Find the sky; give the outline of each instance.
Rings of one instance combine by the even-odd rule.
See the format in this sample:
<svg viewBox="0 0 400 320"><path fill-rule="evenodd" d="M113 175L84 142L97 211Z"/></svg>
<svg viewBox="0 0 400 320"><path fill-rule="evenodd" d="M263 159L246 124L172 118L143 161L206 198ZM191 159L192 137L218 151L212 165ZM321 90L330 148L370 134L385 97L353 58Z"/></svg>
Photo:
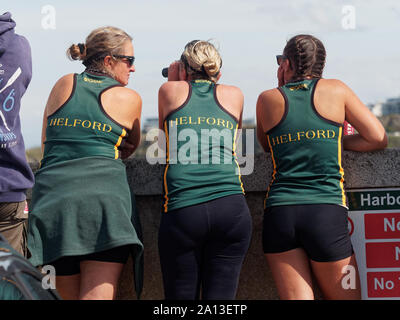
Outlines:
<svg viewBox="0 0 400 320"><path fill-rule="evenodd" d="M256 103L259 93L277 86L276 72L277 68L275 56L281 54L286 43L292 36L302 33L312 34L324 43L327 53L326 66L322 77L340 79L350 87L366 105L384 101L389 98L400 96L400 43L398 39L400 31L400 0L282 0L278 1L260 0L135 0L128 1L114 0L73 0L65 1L57 0L35 1L21 0L2 0L2 13L9 11L17 24L16 32L28 38L32 49L33 71L32 81L22 101L21 120L26 149L40 146L40 141L43 113L48 96L55 82L65 74L83 72L84 66L78 61L70 61L66 56L66 51L70 44L84 42L89 33L96 28L109 25L121 28L132 36L135 53L135 72L131 75L128 87L137 91L143 97L142 126L146 119L157 117L157 97L159 88L165 80L161 75L161 69L180 57L186 43L194 39L209 40L216 44L223 60L221 83L238 86L245 96L243 119L255 119Z"/></svg>

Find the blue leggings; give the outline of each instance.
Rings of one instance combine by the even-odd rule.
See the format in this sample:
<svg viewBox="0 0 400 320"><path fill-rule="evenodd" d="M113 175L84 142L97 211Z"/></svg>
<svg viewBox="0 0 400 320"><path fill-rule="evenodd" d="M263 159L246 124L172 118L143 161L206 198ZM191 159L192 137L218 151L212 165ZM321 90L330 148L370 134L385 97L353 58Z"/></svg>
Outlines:
<svg viewBox="0 0 400 320"><path fill-rule="evenodd" d="M228 300L235 298L242 264L250 243L252 228L251 216L245 199L242 194L236 194L196 205L175 210L162 214L158 243L165 295L165 299L198 300L201 292L202 299L209 300Z"/></svg>

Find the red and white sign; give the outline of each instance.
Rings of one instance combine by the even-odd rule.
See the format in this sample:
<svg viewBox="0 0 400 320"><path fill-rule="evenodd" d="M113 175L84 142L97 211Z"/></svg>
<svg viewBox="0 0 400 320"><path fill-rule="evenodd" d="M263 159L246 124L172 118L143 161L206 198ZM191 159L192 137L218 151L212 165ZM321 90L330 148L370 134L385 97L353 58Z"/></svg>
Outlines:
<svg viewBox="0 0 400 320"><path fill-rule="evenodd" d="M366 243L366 258L367 268L395 268L400 267L400 242L381 242L377 243Z"/></svg>
<svg viewBox="0 0 400 320"><path fill-rule="evenodd" d="M400 238L400 213L391 213L389 214L365 214L364 218L365 222L365 239L387 239Z"/></svg>
<svg viewBox="0 0 400 320"><path fill-rule="evenodd" d="M400 189L391 188L393 189L378 189L350 190L347 193L349 201L349 229L358 267L360 278L362 299L400 299L400 202L396 201L400 196Z"/></svg>
<svg viewBox="0 0 400 320"><path fill-rule="evenodd" d="M400 272L367 272L368 293L368 297L374 298L393 297L400 297Z"/></svg>
<svg viewBox="0 0 400 320"><path fill-rule="evenodd" d="M354 127L351 126L353 125L351 125L346 121L344 121L343 126L343 134L346 135L353 135L354 133Z"/></svg>

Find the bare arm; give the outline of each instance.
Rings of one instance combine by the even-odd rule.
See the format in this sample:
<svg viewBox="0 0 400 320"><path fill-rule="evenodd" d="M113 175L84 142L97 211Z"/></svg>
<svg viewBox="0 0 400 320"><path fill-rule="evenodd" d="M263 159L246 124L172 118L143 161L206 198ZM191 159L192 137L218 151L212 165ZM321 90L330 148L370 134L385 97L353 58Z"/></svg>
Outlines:
<svg viewBox="0 0 400 320"><path fill-rule="evenodd" d="M121 154L121 158L127 158L136 150L140 143L140 124L142 108L142 100L139 94L134 90L124 87L117 86L106 90L101 96L101 103L106 113L115 121L127 129L128 136L124 143L120 148Z"/></svg>
<svg viewBox="0 0 400 320"><path fill-rule="evenodd" d="M160 88L158 94L158 115L159 123L158 142L158 146L165 155L166 151L166 137L167 133L165 130L164 124L165 120L172 108L175 103L176 95L176 83L173 79L163 84ZM169 75L170 77L170 72Z"/></svg>
<svg viewBox="0 0 400 320"><path fill-rule="evenodd" d="M166 134L164 126L164 123L169 114L178 107L182 105L186 100L189 89L189 85L186 81L174 80L169 80L160 87L158 94L158 108L159 132L158 143L160 148L165 152L166 138ZM178 70L179 64L174 63L170 65L169 73L170 77L170 71L174 69Z"/></svg>
<svg viewBox="0 0 400 320"><path fill-rule="evenodd" d="M141 129L140 122L141 124L142 102L141 98L136 92L132 92L129 97L128 101L125 102L130 105L131 112L130 117L131 122L132 120L132 126L128 133L128 137L124 145L121 149L121 158L124 159L129 157L137 148L140 144L141 133Z"/></svg>
<svg viewBox="0 0 400 320"><path fill-rule="evenodd" d="M164 119L168 114L170 109L171 111L174 105L180 103L179 99L176 98L179 89L177 90L175 81L184 81L188 78L184 69L181 61L175 61L170 64L168 71L168 82L164 83L160 88L158 94L158 101L159 129L164 131Z"/></svg>
<svg viewBox="0 0 400 320"><path fill-rule="evenodd" d="M265 109L264 105L265 101L264 102L261 94L258 98L256 108L256 114L257 124L256 129L257 139L264 151L268 152L271 150L269 150L267 138L265 132L263 128L263 124L265 115Z"/></svg>
<svg viewBox="0 0 400 320"><path fill-rule="evenodd" d="M343 142L344 149L363 152L384 149L387 145L387 136L384 128L382 124L362 102L350 88L343 83L340 84L343 88L345 100L345 119L356 129L358 133L354 135L345 136Z"/></svg>
<svg viewBox="0 0 400 320"><path fill-rule="evenodd" d="M270 152L269 146L266 133L278 124L281 120L284 114L285 106L285 102L283 97L280 92L276 89L273 89L262 92L259 96L257 102L256 108L257 126L257 138L264 151Z"/></svg>
<svg viewBox="0 0 400 320"><path fill-rule="evenodd" d="M232 87L235 92L235 94L232 93L231 96L233 100L231 104L231 107L235 103L237 104L237 108L229 111L231 112L231 113L237 116L238 122L238 130L242 129L242 121L244 105L244 96L242 92L239 88L233 87ZM236 138L236 143L238 142L239 136L238 134ZM242 133L243 135L243 130Z"/></svg>
<svg viewBox="0 0 400 320"><path fill-rule="evenodd" d="M164 85L160 87L158 94L158 116L159 128L160 130L164 130L164 114L163 110L166 103L166 95Z"/></svg>

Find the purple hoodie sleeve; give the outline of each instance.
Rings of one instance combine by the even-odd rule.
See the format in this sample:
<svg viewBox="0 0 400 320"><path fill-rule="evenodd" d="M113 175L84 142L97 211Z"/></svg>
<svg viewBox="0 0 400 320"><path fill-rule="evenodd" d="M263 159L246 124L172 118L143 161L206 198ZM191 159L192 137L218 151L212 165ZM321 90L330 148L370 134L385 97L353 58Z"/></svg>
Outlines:
<svg viewBox="0 0 400 320"><path fill-rule="evenodd" d="M32 68L31 51L30 46L26 38L14 33L15 23L11 18L11 13L6 13L0 16L0 202L16 202L25 200L25 195L26 189L31 188L34 182L33 174L26 159L24 141L22 136L20 120L20 102L31 80L32 74Z"/></svg>

